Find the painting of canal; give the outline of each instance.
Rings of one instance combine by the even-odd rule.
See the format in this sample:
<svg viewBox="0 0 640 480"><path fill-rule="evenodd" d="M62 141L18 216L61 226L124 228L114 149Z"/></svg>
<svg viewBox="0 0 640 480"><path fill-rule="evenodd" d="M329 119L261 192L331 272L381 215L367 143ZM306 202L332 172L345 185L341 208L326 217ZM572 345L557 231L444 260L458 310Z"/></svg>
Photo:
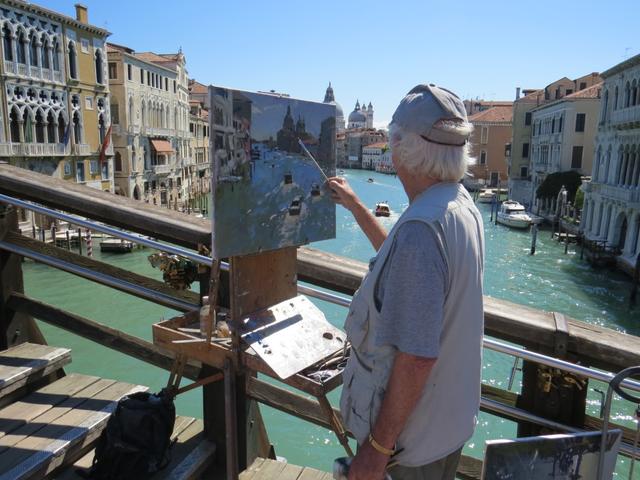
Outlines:
<svg viewBox="0 0 640 480"><path fill-rule="evenodd" d="M325 183L326 177L334 175L336 162L335 105L304 101L276 94L248 92L209 86L213 199L213 250L217 259L301 245L316 241L335 238L335 207Z"/></svg>

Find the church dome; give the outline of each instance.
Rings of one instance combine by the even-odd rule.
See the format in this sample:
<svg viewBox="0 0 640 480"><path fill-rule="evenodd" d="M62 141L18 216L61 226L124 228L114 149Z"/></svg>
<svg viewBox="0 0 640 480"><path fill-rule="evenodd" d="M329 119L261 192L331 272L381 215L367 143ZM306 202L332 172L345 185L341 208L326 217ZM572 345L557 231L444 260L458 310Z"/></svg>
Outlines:
<svg viewBox="0 0 640 480"><path fill-rule="evenodd" d="M357 110L352 111L349 116L348 119L349 124L354 123L366 123L366 116L359 109L355 109Z"/></svg>

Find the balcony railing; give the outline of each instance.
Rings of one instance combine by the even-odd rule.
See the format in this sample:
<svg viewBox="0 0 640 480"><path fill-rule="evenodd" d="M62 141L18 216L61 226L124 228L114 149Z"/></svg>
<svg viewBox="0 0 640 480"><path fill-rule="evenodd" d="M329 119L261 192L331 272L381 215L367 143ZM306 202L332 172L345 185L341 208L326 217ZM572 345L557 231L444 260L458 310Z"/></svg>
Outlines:
<svg viewBox="0 0 640 480"><path fill-rule="evenodd" d="M86 144L77 144L73 145L72 150L74 155L88 155L91 153L90 149L90 145Z"/></svg>
<svg viewBox="0 0 640 480"><path fill-rule="evenodd" d="M14 74L16 74L16 65L14 62L5 60L4 63L4 67L5 73Z"/></svg>
<svg viewBox="0 0 640 480"><path fill-rule="evenodd" d="M169 174L171 170L171 166L168 164L164 164L160 165L152 165L151 168L153 173L157 175L162 175Z"/></svg>
<svg viewBox="0 0 640 480"><path fill-rule="evenodd" d="M46 143L16 143L9 142L5 143L0 143L0 155L5 156L63 156L69 154L69 150L66 145L59 143L52 144Z"/></svg>
<svg viewBox="0 0 640 480"><path fill-rule="evenodd" d="M629 107L617 110L612 113L610 122L613 125L620 128L627 128L636 124L640 124L640 105L636 105L638 106Z"/></svg>
<svg viewBox="0 0 640 480"><path fill-rule="evenodd" d="M42 80L51 81L59 83L62 83L62 72L46 68L42 68L38 66L32 66L7 60L4 60L4 69L6 74L22 76Z"/></svg>
<svg viewBox="0 0 640 480"><path fill-rule="evenodd" d="M640 202L640 187L627 187L590 182L587 191L591 193L598 193L607 198L628 203L636 203Z"/></svg>

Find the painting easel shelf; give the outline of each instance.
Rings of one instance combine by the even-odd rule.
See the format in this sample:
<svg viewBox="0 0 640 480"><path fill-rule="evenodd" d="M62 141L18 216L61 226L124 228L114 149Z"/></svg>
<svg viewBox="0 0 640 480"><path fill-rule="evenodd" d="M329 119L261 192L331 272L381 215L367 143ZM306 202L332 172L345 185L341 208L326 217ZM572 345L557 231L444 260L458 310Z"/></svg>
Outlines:
<svg viewBox="0 0 640 480"><path fill-rule="evenodd" d="M264 374L314 396L323 395L339 386L342 381L342 370L339 366L345 357L344 334L335 328L326 328L310 331L315 325L312 321L303 326L303 319L294 319L291 326L286 319L279 322L271 322L241 332L241 336L249 342L242 341L240 352L240 361L243 366L252 371ZM153 325L153 338L155 344L189 358L196 359L206 364L222 369L225 359L234 356L231 338L214 338L208 347L205 338L200 334L198 310L185 314ZM278 336L285 337L295 336L291 339L302 347L297 349L302 358L298 358L298 365L304 365L303 369L283 379L256 351L258 343L267 343L260 340L254 341L256 348L252 348L248 343L262 331L279 328ZM281 352L287 339L279 343L276 336L267 331L264 338L271 343L267 345L267 351L272 350L274 356ZM305 308L305 303L311 303L304 297L297 297L293 299L296 308ZM317 372L322 372L322 379L318 378ZM282 358L274 361L282 362Z"/></svg>

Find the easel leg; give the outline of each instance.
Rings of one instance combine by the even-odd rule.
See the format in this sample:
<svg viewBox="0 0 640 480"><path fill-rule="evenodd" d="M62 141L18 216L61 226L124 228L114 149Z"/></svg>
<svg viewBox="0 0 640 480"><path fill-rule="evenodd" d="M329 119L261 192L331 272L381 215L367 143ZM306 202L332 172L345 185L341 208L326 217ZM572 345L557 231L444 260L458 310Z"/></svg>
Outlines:
<svg viewBox="0 0 640 480"><path fill-rule="evenodd" d="M344 449L349 457L355 456L348 442L348 438L344 427L340 418L338 418L327 398L325 395L317 396L320 406L330 422L333 430Z"/></svg>
<svg viewBox="0 0 640 480"><path fill-rule="evenodd" d="M236 371L233 363L231 359L227 358L224 365L224 382L225 404L226 450L226 458L227 480L237 480L239 475L238 468L237 418L236 391Z"/></svg>

